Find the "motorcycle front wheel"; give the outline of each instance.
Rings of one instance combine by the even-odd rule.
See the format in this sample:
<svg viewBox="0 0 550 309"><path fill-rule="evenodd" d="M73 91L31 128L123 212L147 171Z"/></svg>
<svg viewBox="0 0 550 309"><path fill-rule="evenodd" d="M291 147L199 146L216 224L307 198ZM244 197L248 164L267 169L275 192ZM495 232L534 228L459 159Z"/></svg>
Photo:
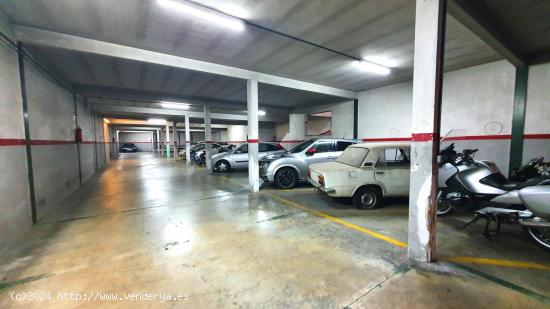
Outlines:
<svg viewBox="0 0 550 309"><path fill-rule="evenodd" d="M438 193L437 206L437 216L445 216L453 212L454 208L446 199L448 193L447 191L443 189L439 189Z"/></svg>
<svg viewBox="0 0 550 309"><path fill-rule="evenodd" d="M550 252L550 228L538 227L523 227L523 231L540 247Z"/></svg>

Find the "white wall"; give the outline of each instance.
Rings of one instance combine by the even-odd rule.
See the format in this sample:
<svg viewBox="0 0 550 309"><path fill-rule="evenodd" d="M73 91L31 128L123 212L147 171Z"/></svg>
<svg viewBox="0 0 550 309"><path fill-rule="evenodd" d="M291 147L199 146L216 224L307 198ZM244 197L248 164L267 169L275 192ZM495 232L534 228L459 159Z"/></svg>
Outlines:
<svg viewBox="0 0 550 309"><path fill-rule="evenodd" d="M513 101L515 68L505 61L500 61L445 73L443 83L442 136L452 130L451 136L461 136L463 140L455 141L458 149L467 148L479 148L478 158L495 161L502 170L507 174L508 166ZM406 139L411 136L412 81L392 85L368 91L359 94L359 122L358 133L360 138L373 140L398 139Z"/></svg>
<svg viewBox="0 0 550 309"><path fill-rule="evenodd" d="M354 114L353 101L345 101L343 102L323 105L298 108L293 109L292 113L309 114L323 112L331 112L332 116L331 121L330 135L326 135L326 137L345 138L353 139L353 132ZM279 126L277 130L277 138L284 137L284 135L280 135L283 128L283 126Z"/></svg>
<svg viewBox="0 0 550 309"><path fill-rule="evenodd" d="M124 143L133 143L138 147L139 151L146 152L153 152L152 141L152 132L119 132L119 144L121 145Z"/></svg>
<svg viewBox="0 0 550 309"><path fill-rule="evenodd" d="M83 133L83 142L76 145L75 140L75 105L73 94L63 89L60 85L26 59L24 62L28 111L28 118L31 144L37 216L39 220L55 207L62 206L62 201L80 186L80 180L85 181L104 165L105 160L99 160L96 146L98 135L94 130L97 119L91 112L89 107L81 99L77 104L78 115L76 119ZM27 158L22 110L22 98L17 54L4 44L0 44L0 115L2 120L0 126L0 201L0 251L9 248L8 244L14 242L31 227L31 218ZM12 27L7 17L0 11L0 30L13 39ZM80 157L77 150L80 149Z"/></svg>
<svg viewBox="0 0 550 309"><path fill-rule="evenodd" d="M550 72L550 63L530 67L527 100L526 111L525 134L524 151L523 160L527 161L531 158L538 156L544 156L550 162Z"/></svg>

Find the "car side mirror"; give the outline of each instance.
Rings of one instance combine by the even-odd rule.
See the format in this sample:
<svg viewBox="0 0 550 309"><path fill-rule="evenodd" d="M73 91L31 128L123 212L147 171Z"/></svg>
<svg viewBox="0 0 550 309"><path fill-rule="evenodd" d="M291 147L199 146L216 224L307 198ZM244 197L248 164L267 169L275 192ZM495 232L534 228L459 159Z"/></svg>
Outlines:
<svg viewBox="0 0 550 309"><path fill-rule="evenodd" d="M313 147L312 147L308 149L305 154L308 156L310 156L314 155L317 151L317 149Z"/></svg>

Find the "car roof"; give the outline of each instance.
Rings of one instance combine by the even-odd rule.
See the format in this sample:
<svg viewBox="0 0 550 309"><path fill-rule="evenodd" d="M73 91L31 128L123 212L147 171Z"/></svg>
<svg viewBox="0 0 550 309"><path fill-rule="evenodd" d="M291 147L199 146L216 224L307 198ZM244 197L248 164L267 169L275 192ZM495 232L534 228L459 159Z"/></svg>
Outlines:
<svg viewBox="0 0 550 309"><path fill-rule="evenodd" d="M326 140L334 141L338 141L355 142L359 142L358 140L354 139L346 139L342 138L326 137L328 138L322 137L324 138L315 138L312 140L317 140L322 141Z"/></svg>
<svg viewBox="0 0 550 309"><path fill-rule="evenodd" d="M371 148L392 147L399 147L410 148L412 142L408 141L389 141L387 142L369 142L361 143L349 146L349 147L364 148Z"/></svg>

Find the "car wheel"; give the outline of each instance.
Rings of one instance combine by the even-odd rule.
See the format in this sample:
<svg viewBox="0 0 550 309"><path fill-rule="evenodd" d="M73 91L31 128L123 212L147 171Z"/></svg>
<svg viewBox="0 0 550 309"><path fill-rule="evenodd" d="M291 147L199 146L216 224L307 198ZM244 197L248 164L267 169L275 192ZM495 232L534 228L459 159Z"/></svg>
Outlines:
<svg viewBox="0 0 550 309"><path fill-rule="evenodd" d="M295 187L298 182L298 173L292 168L286 167L278 170L275 175L274 180L275 183L279 188L284 189L290 189Z"/></svg>
<svg viewBox="0 0 550 309"><path fill-rule="evenodd" d="M453 208L452 204L447 201L447 196L448 192L445 190L441 189L438 191L437 210L437 216L445 216L452 213L454 210L454 206Z"/></svg>
<svg viewBox="0 0 550 309"><path fill-rule="evenodd" d="M378 208L382 205L383 199L382 195L379 189L375 187L362 187L356 191L353 197L353 202L355 206L359 209L370 210Z"/></svg>
<svg viewBox="0 0 550 309"><path fill-rule="evenodd" d="M231 168L231 167L228 161L224 160L219 160L221 161L216 162L215 166L215 170L222 173L226 173L230 172Z"/></svg>

